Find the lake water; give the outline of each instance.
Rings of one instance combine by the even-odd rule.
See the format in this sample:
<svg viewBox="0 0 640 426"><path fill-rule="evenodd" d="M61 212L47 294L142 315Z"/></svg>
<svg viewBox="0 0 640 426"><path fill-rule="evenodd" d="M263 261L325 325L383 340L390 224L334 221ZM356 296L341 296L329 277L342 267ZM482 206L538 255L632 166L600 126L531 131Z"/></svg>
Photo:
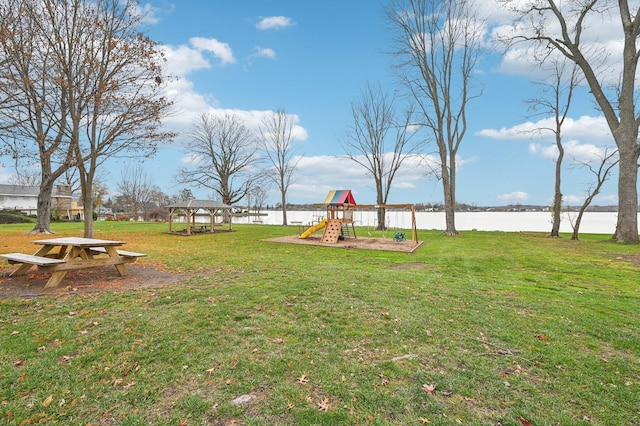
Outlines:
<svg viewBox="0 0 640 426"><path fill-rule="evenodd" d="M541 232L551 232L551 212L456 212L456 230L461 231L470 230L520 232L524 231ZM617 212L589 212L584 214L580 228L580 233L608 234L612 235L615 231ZM429 230L433 229L440 230L445 230L445 212L416 212L416 223L418 229ZM282 225L282 211L266 211L266 216L257 216L239 217L234 219L234 223L256 223ZM299 222L303 224L314 223L325 216L324 212L298 211L287 211L287 217L290 225ZM410 229L411 225L410 213L406 211L387 211L387 226L391 228ZM377 223L375 211L356 211L353 216L357 226L361 226L375 228ZM563 213L560 232L571 233L572 229L568 213ZM575 218L576 213L571 213L571 217Z"/></svg>

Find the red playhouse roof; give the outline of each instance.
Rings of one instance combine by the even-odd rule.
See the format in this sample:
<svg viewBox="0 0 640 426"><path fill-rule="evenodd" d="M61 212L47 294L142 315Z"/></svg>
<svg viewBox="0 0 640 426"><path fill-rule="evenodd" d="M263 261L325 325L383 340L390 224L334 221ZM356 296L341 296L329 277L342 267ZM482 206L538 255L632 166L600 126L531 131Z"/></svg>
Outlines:
<svg viewBox="0 0 640 426"><path fill-rule="evenodd" d="M356 204L355 200L350 190L330 190L323 204L332 205L352 204L354 205Z"/></svg>

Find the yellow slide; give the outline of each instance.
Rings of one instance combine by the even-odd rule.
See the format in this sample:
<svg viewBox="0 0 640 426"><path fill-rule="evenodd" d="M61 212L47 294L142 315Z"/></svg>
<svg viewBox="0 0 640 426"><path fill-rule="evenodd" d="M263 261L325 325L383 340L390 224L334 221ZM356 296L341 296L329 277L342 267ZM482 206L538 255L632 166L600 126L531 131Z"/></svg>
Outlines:
<svg viewBox="0 0 640 426"><path fill-rule="evenodd" d="M314 225L309 228L298 237L301 239L305 239L307 238L319 230L325 227L327 223L327 219L325 219L318 223L318 224Z"/></svg>

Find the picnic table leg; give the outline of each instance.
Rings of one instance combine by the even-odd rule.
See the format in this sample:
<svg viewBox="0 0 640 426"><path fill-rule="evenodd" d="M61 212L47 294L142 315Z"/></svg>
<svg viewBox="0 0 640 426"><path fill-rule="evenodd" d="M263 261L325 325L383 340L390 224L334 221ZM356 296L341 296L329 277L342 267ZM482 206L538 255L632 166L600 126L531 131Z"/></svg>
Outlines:
<svg viewBox="0 0 640 426"><path fill-rule="evenodd" d="M67 271L66 270L63 270L59 271L55 271L49 279L44 287L45 288L57 287L62 280L65 276Z"/></svg>
<svg viewBox="0 0 640 426"><path fill-rule="evenodd" d="M105 248L107 252L110 257L118 257L119 255L116 248L112 246L107 246ZM115 266L118 271L120 276L126 276L127 274L126 266L122 263L120 264L116 264Z"/></svg>
<svg viewBox="0 0 640 426"><path fill-rule="evenodd" d="M44 287L45 288L57 287L62 280L66 276L67 270L60 270L58 271L54 271ZM72 260L80 254L81 249L73 247L67 252L68 246L62 246L59 253L66 253L63 258L66 261Z"/></svg>

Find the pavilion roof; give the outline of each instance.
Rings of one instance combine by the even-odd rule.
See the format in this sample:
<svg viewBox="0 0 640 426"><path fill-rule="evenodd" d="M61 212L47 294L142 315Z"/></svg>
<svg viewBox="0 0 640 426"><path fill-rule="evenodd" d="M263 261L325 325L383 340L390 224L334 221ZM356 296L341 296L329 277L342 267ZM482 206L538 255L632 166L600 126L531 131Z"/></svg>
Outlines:
<svg viewBox="0 0 640 426"><path fill-rule="evenodd" d="M216 201L210 200L187 200L183 201L180 201L176 203L166 206L166 208L171 208L194 209L216 209L221 210L228 209L232 209L232 206Z"/></svg>

